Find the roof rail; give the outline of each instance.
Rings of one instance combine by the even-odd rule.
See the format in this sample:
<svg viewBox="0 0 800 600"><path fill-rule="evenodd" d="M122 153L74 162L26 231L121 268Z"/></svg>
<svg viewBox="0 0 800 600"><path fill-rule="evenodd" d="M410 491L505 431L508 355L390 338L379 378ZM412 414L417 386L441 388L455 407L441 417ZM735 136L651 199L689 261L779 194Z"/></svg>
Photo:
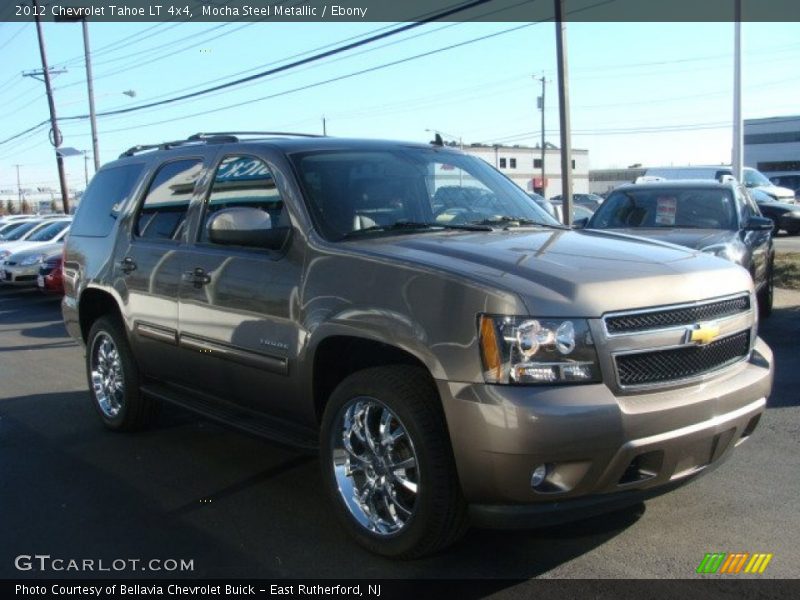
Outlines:
<svg viewBox="0 0 800 600"><path fill-rule="evenodd" d="M157 149L164 150L187 145L206 144L232 143L240 141L240 136L256 136L307 137L312 138L327 137L316 134L302 133L280 132L240 131L238 132L202 132L194 134L183 140L179 140L164 142L158 144L138 145L131 147L121 154L118 158L129 157L144 152Z"/></svg>
<svg viewBox="0 0 800 600"><path fill-rule="evenodd" d="M205 132L194 134L187 139L192 140L203 140L209 138L214 138L226 136L234 138L238 141L238 136L269 136L292 137L306 137L313 138L328 137L323 135L307 133L289 132L265 131L234 131L232 132Z"/></svg>

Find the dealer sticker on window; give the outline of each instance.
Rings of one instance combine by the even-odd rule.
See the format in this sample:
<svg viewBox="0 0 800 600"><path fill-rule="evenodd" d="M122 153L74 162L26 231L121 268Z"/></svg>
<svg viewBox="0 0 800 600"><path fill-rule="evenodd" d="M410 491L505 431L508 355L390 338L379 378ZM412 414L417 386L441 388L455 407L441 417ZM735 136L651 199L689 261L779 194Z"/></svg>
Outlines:
<svg viewBox="0 0 800 600"><path fill-rule="evenodd" d="M658 225L674 226L676 217L676 209L677 201L675 197L665 196L659 196L657 199L655 222Z"/></svg>

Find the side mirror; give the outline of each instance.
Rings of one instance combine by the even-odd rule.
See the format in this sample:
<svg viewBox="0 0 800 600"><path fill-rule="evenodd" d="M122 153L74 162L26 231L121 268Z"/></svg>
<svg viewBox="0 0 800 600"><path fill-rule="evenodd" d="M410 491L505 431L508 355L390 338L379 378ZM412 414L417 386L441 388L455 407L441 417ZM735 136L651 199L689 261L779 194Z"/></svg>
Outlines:
<svg viewBox="0 0 800 600"><path fill-rule="evenodd" d="M573 221L572 227L575 229L581 229L585 228L589 220L588 217L584 217Z"/></svg>
<svg viewBox="0 0 800 600"><path fill-rule="evenodd" d="M291 227L273 227L269 213L254 207L234 207L221 210L213 214L207 224L210 241L215 244L239 246L276 250L281 249L290 237Z"/></svg>
<svg viewBox="0 0 800 600"><path fill-rule="evenodd" d="M768 218L760 216L753 216L748 218L744 225L744 229L750 231L770 231L773 229L774 225L773 221Z"/></svg>

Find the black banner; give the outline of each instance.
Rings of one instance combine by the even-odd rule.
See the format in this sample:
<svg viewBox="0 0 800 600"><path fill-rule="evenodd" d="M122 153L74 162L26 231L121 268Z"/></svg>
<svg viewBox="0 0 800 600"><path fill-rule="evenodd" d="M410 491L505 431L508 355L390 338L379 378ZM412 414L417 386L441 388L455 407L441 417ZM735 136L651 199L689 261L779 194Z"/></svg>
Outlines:
<svg viewBox="0 0 800 600"><path fill-rule="evenodd" d="M553 20L555 0L227 0L35 0L11 0L0 7L0 21L31 22L37 16L44 21L72 21L84 19L95 22L226 22L230 21L293 22L398 22L423 21L435 16L439 21L532 22ZM735 0L565 0L567 20L589 22L699 22L734 21ZM742 0L742 20L768 22L800 21L800 3L795 0Z"/></svg>

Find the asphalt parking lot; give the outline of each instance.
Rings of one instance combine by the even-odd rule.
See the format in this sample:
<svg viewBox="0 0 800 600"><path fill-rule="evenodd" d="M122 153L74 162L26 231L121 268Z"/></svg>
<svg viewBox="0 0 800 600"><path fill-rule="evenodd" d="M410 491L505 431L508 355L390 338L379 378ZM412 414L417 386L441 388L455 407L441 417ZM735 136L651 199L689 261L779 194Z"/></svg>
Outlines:
<svg viewBox="0 0 800 600"><path fill-rule="evenodd" d="M775 250L778 252L800 252L800 235L796 235L790 236L785 233L780 233L779 235L774 237L775 245Z"/></svg>
<svg viewBox="0 0 800 600"><path fill-rule="evenodd" d="M629 510L546 530L505 532L472 530L460 544L440 556L413 562L391 562L361 551L336 525L322 492L317 460L229 430L174 408L165 407L154 429L134 435L105 432L88 401L81 349L65 335L57 300L30 290L0 289L0 512L4 524L0 541L0 579L37 575L15 570L14 558L21 554L45 554L67 558L169 558L194 560L194 571L176 576L227 578L523 578L690 578L706 552L770 552L775 555L763 577L798 577L799 558L797 504L800 481L800 359L795 350L800 331L800 294L778 291L776 312L760 329L777 356L776 386L758 430L722 467L687 486ZM160 573L131 571L111 574L117 577L159 577Z"/></svg>

